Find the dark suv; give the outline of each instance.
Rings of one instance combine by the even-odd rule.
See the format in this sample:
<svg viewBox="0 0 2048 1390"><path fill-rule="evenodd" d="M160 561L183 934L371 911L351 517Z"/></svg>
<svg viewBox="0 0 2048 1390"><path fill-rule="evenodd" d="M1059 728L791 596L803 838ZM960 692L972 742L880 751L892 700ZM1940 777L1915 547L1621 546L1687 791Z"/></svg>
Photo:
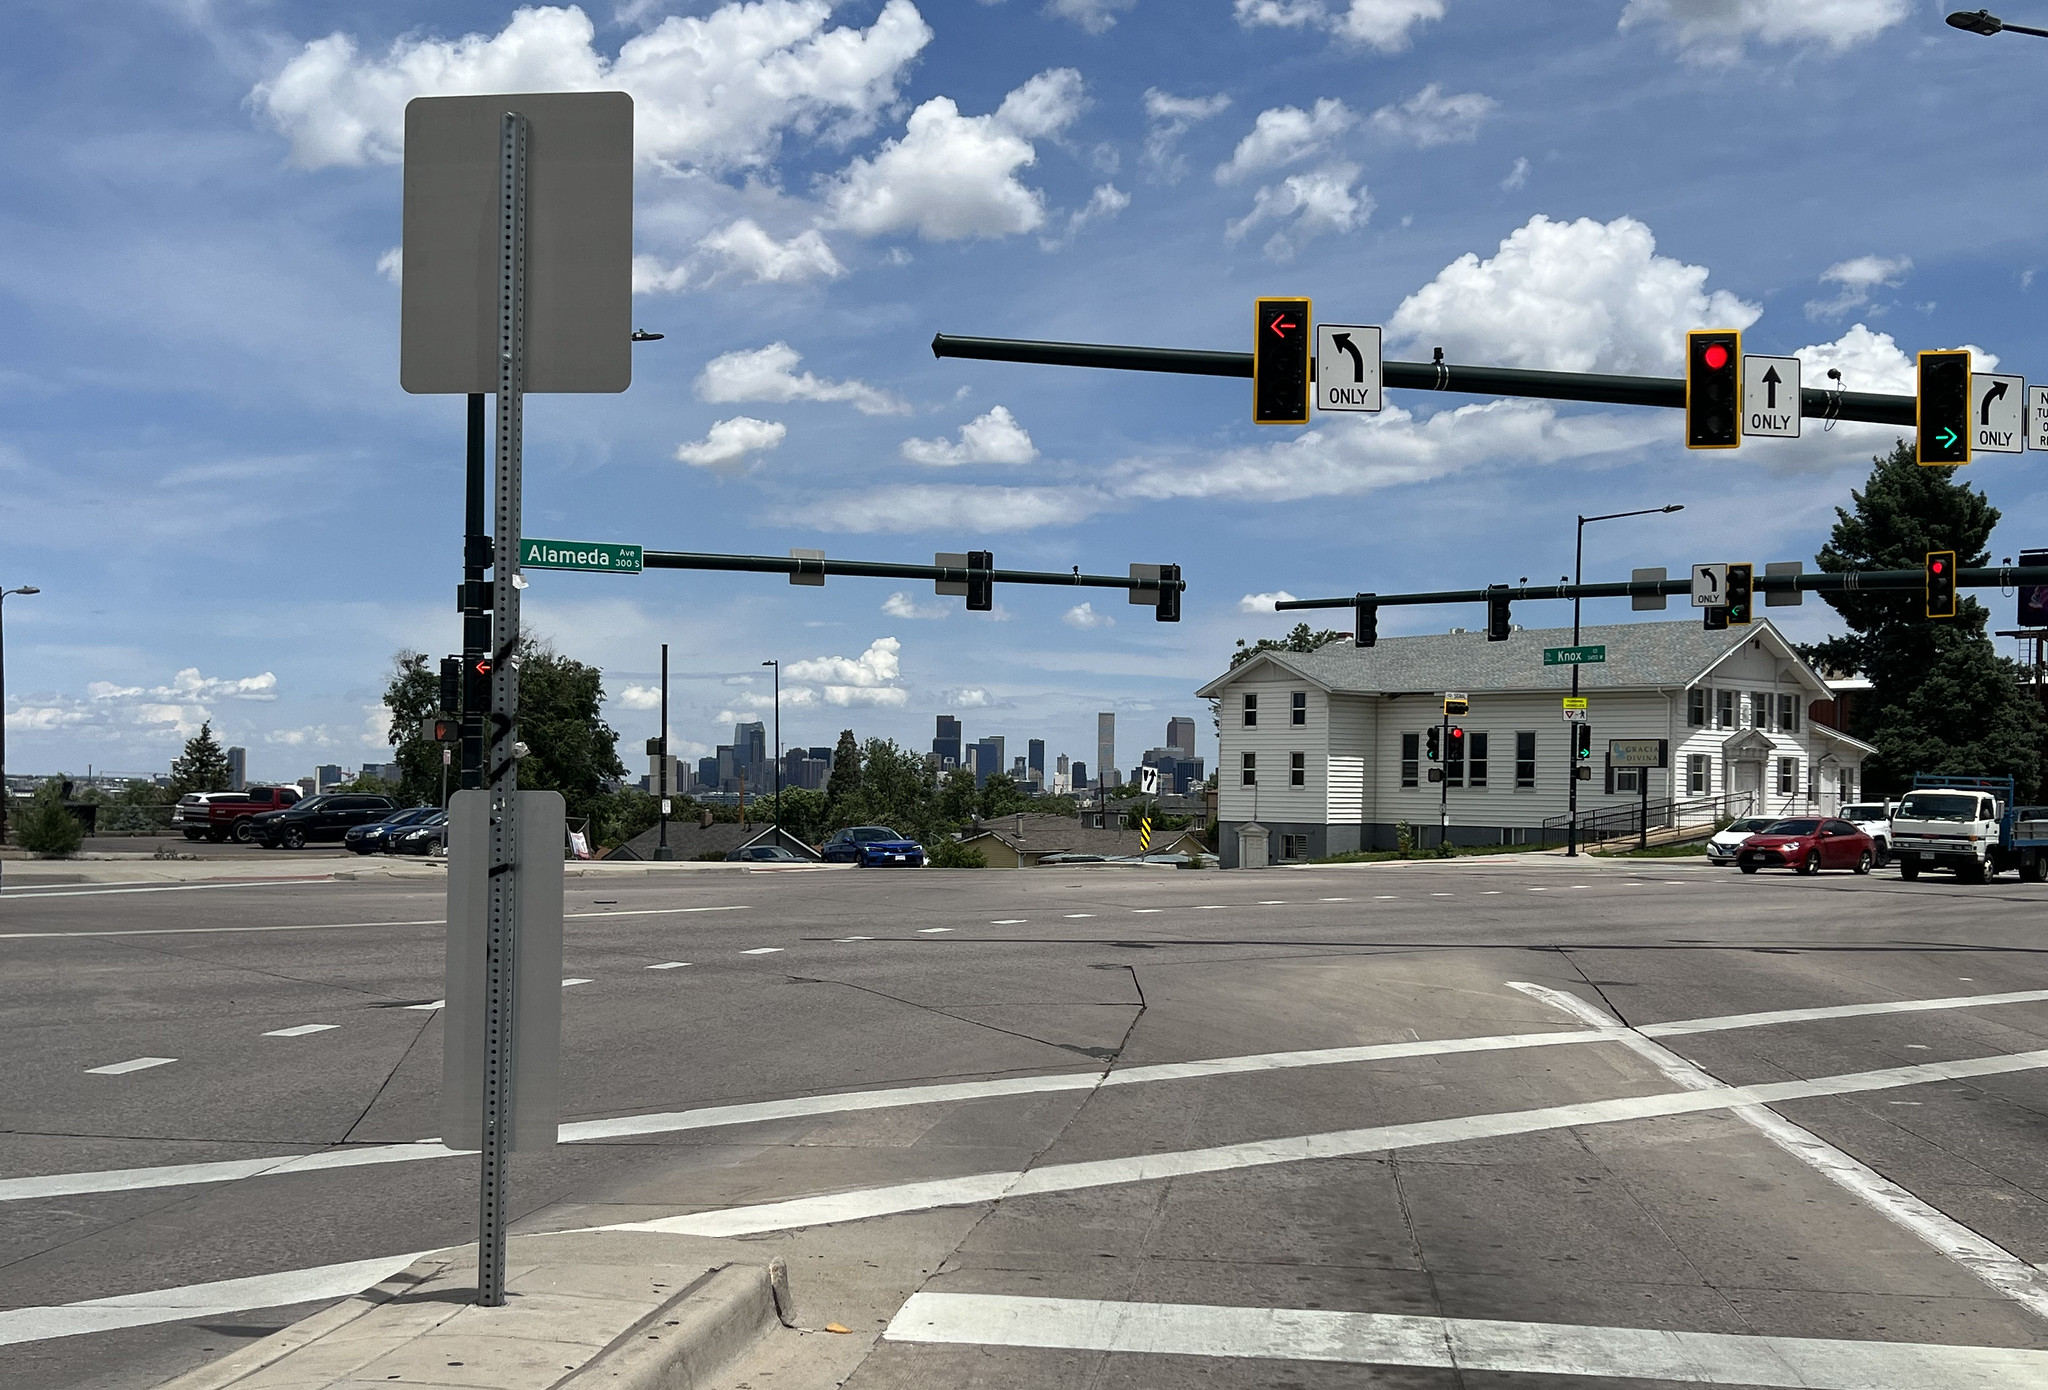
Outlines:
<svg viewBox="0 0 2048 1390"><path fill-rule="evenodd" d="M285 810L261 813L251 819L251 836L268 848L298 849L311 842L340 842L351 828L387 819L397 808L390 797L349 793L333 793L310 797Z"/></svg>

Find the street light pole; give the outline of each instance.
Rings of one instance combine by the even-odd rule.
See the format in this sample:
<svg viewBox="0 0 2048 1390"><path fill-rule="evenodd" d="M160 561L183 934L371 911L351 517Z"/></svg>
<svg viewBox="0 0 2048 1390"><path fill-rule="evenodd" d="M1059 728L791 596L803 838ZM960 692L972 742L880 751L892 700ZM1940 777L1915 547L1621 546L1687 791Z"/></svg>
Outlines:
<svg viewBox="0 0 2048 1390"><path fill-rule="evenodd" d="M4 627L0 627L0 845L4 845L7 832L7 815L10 800L5 783L4 666ZM0 614L4 614L4 599L11 594L32 595L41 592L36 586L21 586L10 590L0 590Z"/></svg>
<svg viewBox="0 0 2048 1390"><path fill-rule="evenodd" d="M774 668L774 699L773 706L775 761L774 778L774 808L773 812L776 842L779 847L783 833L780 817L780 797L782 786L782 772L783 752L780 735L779 720L779 678L780 674L779 659L762 661L763 666Z"/></svg>
<svg viewBox="0 0 2048 1390"><path fill-rule="evenodd" d="M1981 35L1988 36L2007 31L2048 38L2048 30L2008 23L1982 9L1974 12L1955 12L1947 16L1946 21L1950 26Z"/></svg>
<svg viewBox="0 0 2048 1390"><path fill-rule="evenodd" d="M673 858L667 839L670 799L673 791L668 750L669 721L668 716L668 664L669 644L663 642L661 651L661 726L657 742L658 752L656 788L659 800L659 836L655 856L656 860L667 861Z"/></svg>
<svg viewBox="0 0 2048 1390"><path fill-rule="evenodd" d="M1619 513L1577 517L1575 548L1574 585L1582 584L1583 540L1583 527L1590 522L1646 515L1671 513L1683 510L1683 504L1673 504L1658 508L1648 508ZM1569 759L1567 842L1567 857L1577 857L1577 789L1579 770L1576 756ZM1578 648L1581 640L1581 598L1573 596L1573 647ZM1578 697L1580 690L1580 662L1573 660L1571 673L1573 698Z"/></svg>

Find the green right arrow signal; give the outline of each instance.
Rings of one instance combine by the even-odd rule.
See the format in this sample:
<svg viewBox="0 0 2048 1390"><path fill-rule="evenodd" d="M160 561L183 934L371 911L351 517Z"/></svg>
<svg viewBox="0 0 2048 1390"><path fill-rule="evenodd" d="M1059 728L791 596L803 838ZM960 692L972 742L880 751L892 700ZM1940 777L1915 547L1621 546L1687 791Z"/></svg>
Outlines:
<svg viewBox="0 0 2048 1390"><path fill-rule="evenodd" d="M1953 448L1958 441L1959 437L1952 427L1945 427L1935 435L1936 442L1945 448Z"/></svg>

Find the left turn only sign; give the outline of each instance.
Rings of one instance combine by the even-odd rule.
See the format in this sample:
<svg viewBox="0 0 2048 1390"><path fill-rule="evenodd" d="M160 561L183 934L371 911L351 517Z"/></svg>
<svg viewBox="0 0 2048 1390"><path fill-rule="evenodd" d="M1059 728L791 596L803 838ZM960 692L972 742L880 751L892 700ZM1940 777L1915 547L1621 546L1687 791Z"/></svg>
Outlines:
<svg viewBox="0 0 2048 1390"><path fill-rule="evenodd" d="M1382 329L1378 326L1348 325L1321 323L1315 325L1315 400L1318 411L1357 412L1379 412L1383 407L1382 376Z"/></svg>

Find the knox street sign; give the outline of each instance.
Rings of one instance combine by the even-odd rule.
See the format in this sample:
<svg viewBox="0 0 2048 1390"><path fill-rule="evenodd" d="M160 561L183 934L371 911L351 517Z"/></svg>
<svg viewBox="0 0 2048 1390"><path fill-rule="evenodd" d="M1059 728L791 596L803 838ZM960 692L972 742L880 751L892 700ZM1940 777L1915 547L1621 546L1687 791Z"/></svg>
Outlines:
<svg viewBox="0 0 2048 1390"><path fill-rule="evenodd" d="M1544 664L1548 666L1565 665L1604 664L1606 660L1604 645L1582 645L1567 647L1544 648Z"/></svg>

